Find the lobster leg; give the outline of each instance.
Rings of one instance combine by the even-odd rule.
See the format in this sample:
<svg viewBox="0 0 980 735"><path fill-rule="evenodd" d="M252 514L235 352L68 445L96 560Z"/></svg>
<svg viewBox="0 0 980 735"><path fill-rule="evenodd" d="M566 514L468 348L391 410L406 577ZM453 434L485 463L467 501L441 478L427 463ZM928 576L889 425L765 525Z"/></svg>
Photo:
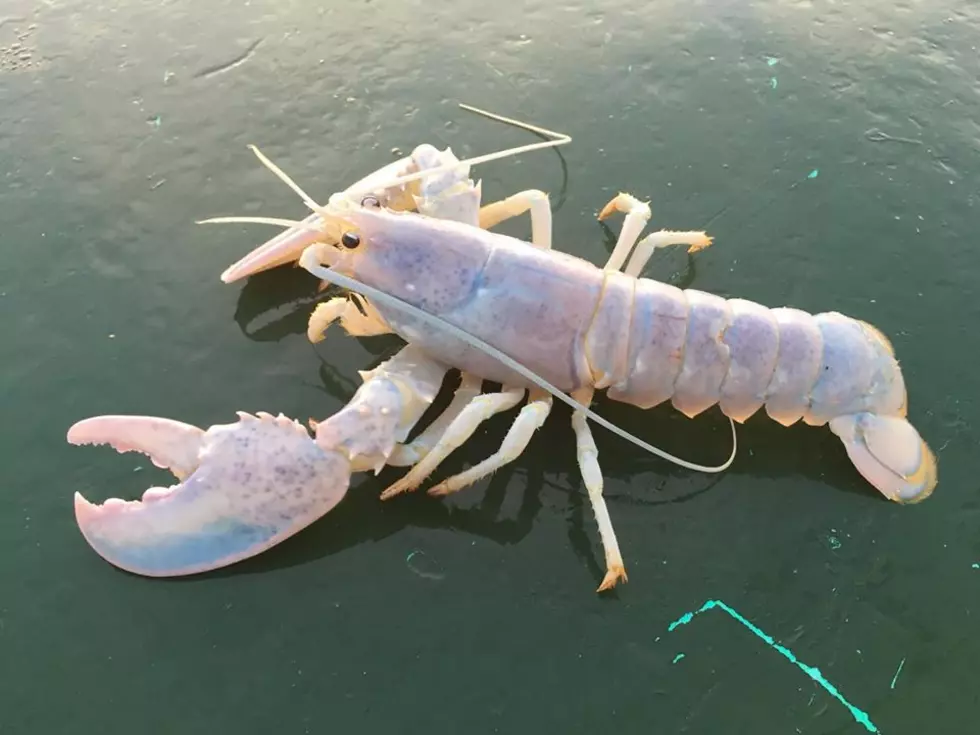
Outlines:
<svg viewBox="0 0 980 735"><path fill-rule="evenodd" d="M479 214L479 226L483 229L489 229L503 221L519 216L526 212L530 212L532 231L532 245L549 250L552 246L552 216L548 195L539 190L525 190L502 200L488 204L481 208Z"/></svg>
<svg viewBox="0 0 980 735"><path fill-rule="evenodd" d="M393 466L409 466L417 463L430 452L449 426L471 401L481 394L483 381L480 377L470 373L462 373L460 383L449 406L420 434L411 442L396 445L386 463Z"/></svg>
<svg viewBox="0 0 980 735"><path fill-rule="evenodd" d="M652 256L655 249L675 245L688 245L688 252L693 253L712 245L713 239L702 231L678 231L662 230L651 234L638 243L624 271L626 275L637 277Z"/></svg>
<svg viewBox="0 0 980 735"><path fill-rule="evenodd" d="M603 495L603 477L598 461L598 450L584 414L580 411L574 411L572 418L572 424L576 437L578 462L597 524L604 552L606 571L604 578L597 591L603 591L614 587L618 581L628 581L622 557L609 513ZM594 392L593 388L584 388L572 394L575 399L587 407L591 404Z"/></svg>
<svg viewBox="0 0 980 735"><path fill-rule="evenodd" d="M332 323L338 320L347 333L354 337L377 336L393 332L378 312L366 299L352 294L348 297L336 297L317 305L310 317L308 322L307 335L310 342L317 343L324 339L326 331ZM353 298L359 299L366 313L362 313L354 303Z"/></svg>
<svg viewBox="0 0 980 735"><path fill-rule="evenodd" d="M387 488L380 496L383 501L403 492L415 490L438 466L446 457L470 438L480 424L497 414L509 410L518 404L524 397L525 389L515 387L509 388L505 386L501 392L496 393L482 394L470 401L452 421L431 451L404 476L398 481Z"/></svg>
<svg viewBox="0 0 980 735"><path fill-rule="evenodd" d="M604 591L613 587L620 581L627 581L624 564L609 512L603 497L603 477L598 461L596 444L583 413L576 411L571 419L576 438L579 467L598 526L606 564L606 573L597 591ZM498 451L475 466L448 478L430 489L428 495L444 496L460 490L474 483L518 458L525 450L535 431L543 425L552 408L552 396L536 389L511 426ZM573 397L584 405L590 405L595 389L586 388L572 393ZM450 437L442 447L436 446L440 450L456 444ZM451 425L444 436L451 437L454 429ZM459 438L460 443L466 439L467 435Z"/></svg>
<svg viewBox="0 0 980 735"><path fill-rule="evenodd" d="M524 406L512 424L499 450L478 464L461 473L448 478L429 490L428 494L435 496L442 496L450 494L472 484L518 458L525 450L535 431L541 427L548 416L552 407L553 398L550 394L537 390L532 392L529 402Z"/></svg>
<svg viewBox="0 0 980 735"><path fill-rule="evenodd" d="M624 271L628 275L637 276L649 260L656 248L682 244L689 245L688 252L695 252L709 246L713 240L702 231L682 232L663 230L649 235L637 244L639 236L651 218L651 211L648 204L640 201L628 193L621 192L604 206L597 217L600 222L618 211L626 215L617 243L604 268L606 270L621 270L632 249L633 253Z"/></svg>
<svg viewBox="0 0 980 735"><path fill-rule="evenodd" d="M603 221L617 211L626 214L616 245L605 266L604 270L620 270L642 231L646 226L651 216L650 206L625 192L621 192L603 207L598 216L598 221Z"/></svg>

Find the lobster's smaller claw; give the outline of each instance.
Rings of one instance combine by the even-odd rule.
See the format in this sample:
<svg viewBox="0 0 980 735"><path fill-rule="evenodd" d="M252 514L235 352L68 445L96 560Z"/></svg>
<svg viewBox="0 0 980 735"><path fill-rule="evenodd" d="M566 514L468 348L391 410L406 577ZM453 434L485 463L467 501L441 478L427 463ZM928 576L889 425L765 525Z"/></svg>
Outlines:
<svg viewBox="0 0 980 735"><path fill-rule="evenodd" d="M232 424L211 426L207 431L173 420L144 416L99 416L76 423L67 433L70 444L109 444L121 452L139 451L148 455L157 466L171 469L183 482L169 488L149 488L140 500L126 501L112 497L99 506L75 493L75 518L85 539L104 560L133 573L158 577L187 575L220 568L261 553L308 526L340 502L348 490L351 468L346 453L320 448L301 425L289 418L262 413L254 415L239 412L239 420Z"/></svg>

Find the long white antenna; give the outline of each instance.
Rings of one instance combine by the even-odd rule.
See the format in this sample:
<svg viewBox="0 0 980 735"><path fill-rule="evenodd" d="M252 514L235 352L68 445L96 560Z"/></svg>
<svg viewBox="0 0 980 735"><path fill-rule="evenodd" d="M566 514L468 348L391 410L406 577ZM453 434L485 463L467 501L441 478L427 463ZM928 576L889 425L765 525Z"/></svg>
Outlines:
<svg viewBox="0 0 980 735"><path fill-rule="evenodd" d="M552 140L499 151L421 171L379 183L374 181L363 189L347 189L345 195L351 197L372 193L380 187L385 188L401 185L431 175L453 170L461 166L472 165L499 159L525 152L567 144L573 140L570 136L525 122L503 116L459 102L459 107L494 120L502 122L533 132L552 137ZM260 151L255 145L249 144L249 147L262 163L297 194L312 211L321 216L325 216L324 207L316 202L290 177ZM322 228L317 228L306 223L278 218L229 216L211 218L197 221L196 224L208 224L249 223L275 225L290 228L295 227L322 232Z"/></svg>
<svg viewBox="0 0 980 735"><path fill-rule="evenodd" d="M565 134L550 130L528 123L494 113L469 105L462 103L457 103L460 108L473 112L482 116L533 132L548 136L560 141L563 143L571 141L571 137Z"/></svg>
<svg viewBox="0 0 980 735"><path fill-rule="evenodd" d="M372 182L370 186L363 189L351 189L346 192L351 197L370 193L380 187L388 188L401 185L431 175L453 170L461 166L470 166L516 155L522 153L567 144L573 140L570 136L499 115L471 106L459 103L460 107L492 119L503 122L544 135L551 136L553 140L536 143L494 152L428 169L381 182Z"/></svg>
<svg viewBox="0 0 980 735"><path fill-rule="evenodd" d="M262 224L307 230L323 234L323 228L309 222L288 219L256 216L228 216L224 217L217 217L201 220L197 220L195 224L216 224L239 223Z"/></svg>

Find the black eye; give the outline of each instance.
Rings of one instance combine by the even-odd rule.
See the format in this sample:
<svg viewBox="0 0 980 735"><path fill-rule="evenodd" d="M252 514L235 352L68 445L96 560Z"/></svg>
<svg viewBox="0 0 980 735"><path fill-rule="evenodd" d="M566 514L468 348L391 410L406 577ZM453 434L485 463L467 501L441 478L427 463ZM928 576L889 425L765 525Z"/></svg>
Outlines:
<svg viewBox="0 0 980 735"><path fill-rule="evenodd" d="M361 201L361 206L379 208L381 204L378 198L373 195L366 195Z"/></svg>
<svg viewBox="0 0 980 735"><path fill-rule="evenodd" d="M341 240L342 245L346 248L351 249L357 248L360 244L360 238L356 233L348 231L343 233Z"/></svg>

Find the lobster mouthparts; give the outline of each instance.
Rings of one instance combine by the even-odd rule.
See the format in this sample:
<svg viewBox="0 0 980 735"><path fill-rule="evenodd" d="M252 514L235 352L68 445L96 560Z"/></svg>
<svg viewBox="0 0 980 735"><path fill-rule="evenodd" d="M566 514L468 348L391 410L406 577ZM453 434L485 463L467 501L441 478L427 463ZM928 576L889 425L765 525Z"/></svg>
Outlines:
<svg viewBox="0 0 980 735"><path fill-rule="evenodd" d="M152 577L183 576L221 568L256 555L280 543L322 517L342 500L349 486L351 467L346 454L319 448L302 425L286 417L239 412L237 423L211 426L207 431L174 420L147 416L97 416L72 425L66 439L74 445L109 444L119 452L138 451L149 456L156 466L170 469L181 483L168 488L149 488L140 500L126 501L112 497L99 506L88 501L79 493L75 494L75 516L81 532L93 549L108 562L131 573Z"/></svg>

